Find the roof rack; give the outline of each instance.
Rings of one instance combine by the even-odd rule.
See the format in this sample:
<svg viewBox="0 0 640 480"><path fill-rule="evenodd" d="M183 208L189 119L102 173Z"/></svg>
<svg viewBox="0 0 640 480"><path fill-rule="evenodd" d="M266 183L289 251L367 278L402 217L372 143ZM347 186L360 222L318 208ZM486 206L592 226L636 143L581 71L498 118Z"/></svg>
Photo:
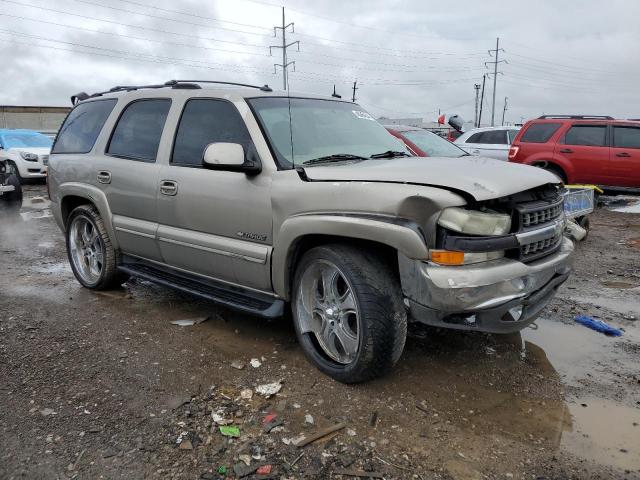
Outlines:
<svg viewBox="0 0 640 480"><path fill-rule="evenodd" d="M106 91L94 93L90 95L85 92L81 92L70 97L73 106L80 102L92 98L101 96L105 94L126 91L132 91L142 89L153 89L166 88L170 87L176 89L201 89L199 83L204 83L228 85L232 85L258 89L262 91L269 92L274 91L267 85L259 86L255 85L232 82L205 80L171 80L162 84L144 85L134 86L136 85L120 86L116 86Z"/></svg>
<svg viewBox="0 0 640 480"><path fill-rule="evenodd" d="M180 84L191 83L195 84L200 83L218 84L227 85L232 85L258 89L262 91L269 92L274 91L267 85L260 86L249 84L222 81L204 80L171 80L165 83L166 86L176 86Z"/></svg>
<svg viewBox="0 0 640 480"><path fill-rule="evenodd" d="M595 119L604 120L613 120L614 118L610 116L586 115L543 115L537 118L542 119L578 119L591 120Z"/></svg>

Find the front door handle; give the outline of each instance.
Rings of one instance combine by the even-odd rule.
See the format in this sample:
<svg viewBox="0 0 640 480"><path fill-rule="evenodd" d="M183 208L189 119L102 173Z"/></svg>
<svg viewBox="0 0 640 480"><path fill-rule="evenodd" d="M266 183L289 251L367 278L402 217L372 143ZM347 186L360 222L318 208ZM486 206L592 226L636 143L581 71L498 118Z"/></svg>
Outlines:
<svg viewBox="0 0 640 480"><path fill-rule="evenodd" d="M96 177L98 182L104 184L110 184L112 179L111 173L108 171L100 171L97 173L97 177Z"/></svg>
<svg viewBox="0 0 640 480"><path fill-rule="evenodd" d="M560 153L573 153L573 150L568 148L564 148L566 149L562 149L561 148Z"/></svg>
<svg viewBox="0 0 640 480"><path fill-rule="evenodd" d="M627 158L631 156L629 153L625 152L621 152L616 154L616 157L622 157Z"/></svg>
<svg viewBox="0 0 640 480"><path fill-rule="evenodd" d="M178 191L178 187L177 182L170 180L162 180L160 186L160 193L164 195L172 196L176 195Z"/></svg>

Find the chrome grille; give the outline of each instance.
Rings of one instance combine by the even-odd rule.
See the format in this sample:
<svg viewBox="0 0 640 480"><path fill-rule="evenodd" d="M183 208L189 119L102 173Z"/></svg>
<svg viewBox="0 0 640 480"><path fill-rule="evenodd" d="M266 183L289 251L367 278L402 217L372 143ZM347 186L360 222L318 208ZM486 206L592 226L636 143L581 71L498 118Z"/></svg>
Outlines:
<svg viewBox="0 0 640 480"><path fill-rule="evenodd" d="M559 204L537 210L524 212L521 214L522 224L522 228L528 228L542 224L544 224L554 220L560 217L563 211L563 206L561 201Z"/></svg>
<svg viewBox="0 0 640 480"><path fill-rule="evenodd" d="M557 196L547 200L543 200L518 204L516 208L520 217L520 232L526 232L546 227L561 219L564 214L564 202L563 197ZM552 253L560 247L563 236L562 231L549 237L526 244L520 246L519 256L521 261L528 262L541 258Z"/></svg>

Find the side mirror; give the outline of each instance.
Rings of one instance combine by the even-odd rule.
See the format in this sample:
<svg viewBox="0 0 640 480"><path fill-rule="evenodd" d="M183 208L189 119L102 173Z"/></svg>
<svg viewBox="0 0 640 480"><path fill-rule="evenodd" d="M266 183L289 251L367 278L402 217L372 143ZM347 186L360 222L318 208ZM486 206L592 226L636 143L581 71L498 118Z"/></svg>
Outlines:
<svg viewBox="0 0 640 480"><path fill-rule="evenodd" d="M237 171L242 171L248 173L259 173L260 167L251 162L246 162L244 149L242 145L235 143L218 142L207 145L203 157L203 166L207 168L213 169Z"/></svg>

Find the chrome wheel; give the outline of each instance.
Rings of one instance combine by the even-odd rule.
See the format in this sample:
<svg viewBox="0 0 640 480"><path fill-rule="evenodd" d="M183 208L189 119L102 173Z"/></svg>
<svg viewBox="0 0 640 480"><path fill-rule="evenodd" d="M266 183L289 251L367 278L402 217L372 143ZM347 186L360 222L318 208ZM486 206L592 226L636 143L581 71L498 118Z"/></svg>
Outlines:
<svg viewBox="0 0 640 480"><path fill-rule="evenodd" d="M95 225L87 218L83 216L77 216L72 222L69 228L69 246L70 256L77 273L84 281L90 284L98 282L102 273L104 262L103 243Z"/></svg>
<svg viewBox="0 0 640 480"><path fill-rule="evenodd" d="M297 318L301 334L310 334L314 336L323 353L335 361L342 364L348 364L354 361L358 351L360 340L360 317L355 296L353 289L340 269L332 263L324 260L317 260L308 266L300 279L297 298Z"/></svg>

